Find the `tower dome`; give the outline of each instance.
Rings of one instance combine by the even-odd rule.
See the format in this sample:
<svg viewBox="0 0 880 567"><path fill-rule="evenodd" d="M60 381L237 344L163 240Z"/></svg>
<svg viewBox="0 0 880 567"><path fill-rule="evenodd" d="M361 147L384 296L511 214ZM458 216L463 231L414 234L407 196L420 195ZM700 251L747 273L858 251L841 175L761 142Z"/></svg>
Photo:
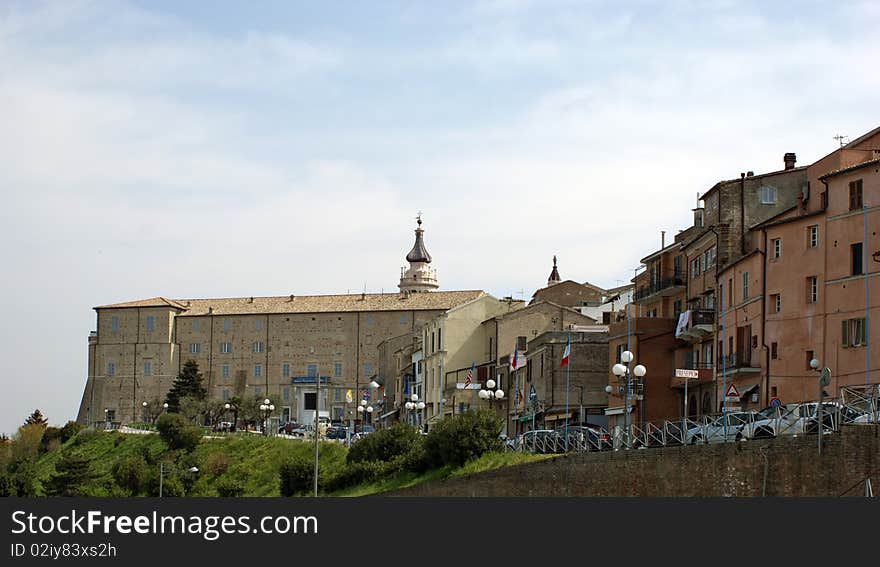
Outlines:
<svg viewBox="0 0 880 567"><path fill-rule="evenodd" d="M432 259L425 246L424 242L421 215L417 219L417 227L415 231L415 242L410 252L406 255L406 259L409 264L409 269L402 268L399 287L402 292L419 292L436 290L439 286L436 271L429 266Z"/></svg>

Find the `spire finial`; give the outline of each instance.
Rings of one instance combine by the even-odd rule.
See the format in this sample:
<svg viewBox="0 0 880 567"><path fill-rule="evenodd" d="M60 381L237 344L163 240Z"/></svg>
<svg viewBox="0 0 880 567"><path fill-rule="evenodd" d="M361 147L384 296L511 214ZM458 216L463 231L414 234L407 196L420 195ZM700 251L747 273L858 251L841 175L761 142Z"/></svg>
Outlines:
<svg viewBox="0 0 880 567"><path fill-rule="evenodd" d="M553 257L553 266L556 267L557 265L557 258L555 254Z"/></svg>
<svg viewBox="0 0 880 567"><path fill-rule="evenodd" d="M547 283L548 287L560 282L561 280L557 267L557 258L555 254L553 257L553 267Z"/></svg>
<svg viewBox="0 0 880 567"><path fill-rule="evenodd" d="M423 213L420 211L418 211L416 219L417 221L418 226L420 229L422 222L421 217Z"/></svg>

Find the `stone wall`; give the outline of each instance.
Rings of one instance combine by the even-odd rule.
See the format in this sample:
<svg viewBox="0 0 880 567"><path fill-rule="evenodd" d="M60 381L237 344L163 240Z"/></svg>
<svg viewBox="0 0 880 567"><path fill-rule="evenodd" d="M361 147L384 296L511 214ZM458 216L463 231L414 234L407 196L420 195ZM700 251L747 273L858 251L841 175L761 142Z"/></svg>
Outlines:
<svg viewBox="0 0 880 567"><path fill-rule="evenodd" d="M631 496L664 497L693 496L699 497L720 496L756 497L765 496L863 496L864 478L870 477L875 491L880 489L880 425L845 426L842 433L824 436L823 456L818 456L816 435L713 445L657 448L582 454L505 468L467 476L428 483L384 494L388 496L487 496L500 497L523 496L545 497L566 496Z"/></svg>

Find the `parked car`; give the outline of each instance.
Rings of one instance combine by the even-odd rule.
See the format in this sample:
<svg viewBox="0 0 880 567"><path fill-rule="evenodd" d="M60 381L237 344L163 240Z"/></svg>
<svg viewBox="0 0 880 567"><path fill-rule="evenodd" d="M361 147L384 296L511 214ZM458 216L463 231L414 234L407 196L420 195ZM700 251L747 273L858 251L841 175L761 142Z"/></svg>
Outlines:
<svg viewBox="0 0 880 567"><path fill-rule="evenodd" d="M555 446L555 441L552 430L533 430L524 433L520 436L518 445L521 450L541 454L557 452Z"/></svg>
<svg viewBox="0 0 880 567"><path fill-rule="evenodd" d="M335 425L329 427L326 432L325 437L328 439L346 439L348 432L348 428L344 426L339 425Z"/></svg>
<svg viewBox="0 0 880 567"><path fill-rule="evenodd" d="M757 412L733 412L711 418L706 424L689 428L686 433L685 442L689 444L706 443L722 443L742 439L741 430L762 416Z"/></svg>
<svg viewBox="0 0 880 567"><path fill-rule="evenodd" d="M278 434L284 434L296 437L305 437L308 433L307 427L303 425L299 424L295 422L288 422L279 427Z"/></svg>
<svg viewBox="0 0 880 567"><path fill-rule="evenodd" d="M566 430L565 426L559 427L553 432L553 438L558 452L571 451L598 451L609 450L613 447L610 435L600 427L589 424L586 425L569 425L567 429L568 441L566 446Z"/></svg>
<svg viewBox="0 0 880 567"><path fill-rule="evenodd" d="M818 401L800 404L788 404L784 406L767 408L759 412L759 417L742 428L739 435L743 439L757 439L775 437L779 435L797 435L809 433L816 433L818 429ZM860 419L866 419L863 413L833 401L823 402L823 425L826 430L831 430L840 420L846 423L858 423Z"/></svg>

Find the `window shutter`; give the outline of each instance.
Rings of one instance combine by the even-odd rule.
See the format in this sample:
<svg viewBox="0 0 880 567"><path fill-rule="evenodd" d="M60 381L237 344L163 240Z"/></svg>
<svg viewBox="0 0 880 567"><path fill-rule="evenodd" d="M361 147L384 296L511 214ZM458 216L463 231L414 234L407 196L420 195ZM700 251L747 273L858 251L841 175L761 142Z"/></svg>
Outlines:
<svg viewBox="0 0 880 567"><path fill-rule="evenodd" d="M849 346L849 320L842 320L842 346L845 347Z"/></svg>

